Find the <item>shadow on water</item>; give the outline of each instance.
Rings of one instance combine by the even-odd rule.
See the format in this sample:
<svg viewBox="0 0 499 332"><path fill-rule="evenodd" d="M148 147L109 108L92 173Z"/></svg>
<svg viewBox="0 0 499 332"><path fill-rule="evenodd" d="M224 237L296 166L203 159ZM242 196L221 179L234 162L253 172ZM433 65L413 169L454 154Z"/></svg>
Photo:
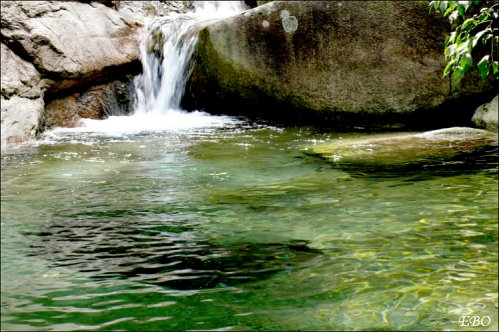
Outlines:
<svg viewBox="0 0 499 332"><path fill-rule="evenodd" d="M131 227L125 223L130 216L138 214L132 210L90 212L86 221L80 213L71 223L69 218L58 224L53 224L45 231L24 233L31 239L32 255L41 257L50 261L53 268L64 267L88 274L89 278L115 278L138 282L150 283L174 289L185 290L231 287L267 278L277 273L299 269L300 264L318 255L320 251L307 247L307 241L292 241L284 243L224 243L206 240L193 225L181 225L177 222L162 225L158 222L142 224L138 227Z"/></svg>

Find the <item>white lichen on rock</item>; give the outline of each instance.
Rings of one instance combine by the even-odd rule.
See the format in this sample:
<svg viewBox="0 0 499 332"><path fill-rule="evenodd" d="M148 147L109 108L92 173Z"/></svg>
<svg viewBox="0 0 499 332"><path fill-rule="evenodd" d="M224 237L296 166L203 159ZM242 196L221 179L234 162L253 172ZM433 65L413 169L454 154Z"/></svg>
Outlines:
<svg viewBox="0 0 499 332"><path fill-rule="evenodd" d="M296 17L294 16L290 16L290 15L289 11L285 10L280 11L280 16L282 20L282 25L284 29L287 33L292 33L297 30L298 26L298 21Z"/></svg>

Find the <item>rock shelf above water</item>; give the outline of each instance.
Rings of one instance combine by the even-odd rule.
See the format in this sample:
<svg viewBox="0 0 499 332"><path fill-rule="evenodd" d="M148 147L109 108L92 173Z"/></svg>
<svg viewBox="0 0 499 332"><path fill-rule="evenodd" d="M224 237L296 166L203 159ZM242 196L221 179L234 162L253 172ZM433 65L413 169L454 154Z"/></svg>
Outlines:
<svg viewBox="0 0 499 332"><path fill-rule="evenodd" d="M498 134L484 130L462 127L454 127L420 133L384 134L372 135L364 137L348 139L338 139L330 142L304 147L303 152L307 154L317 156L340 166L360 166L367 165L384 167L410 165L435 161L449 160L463 153L473 153L498 144Z"/></svg>

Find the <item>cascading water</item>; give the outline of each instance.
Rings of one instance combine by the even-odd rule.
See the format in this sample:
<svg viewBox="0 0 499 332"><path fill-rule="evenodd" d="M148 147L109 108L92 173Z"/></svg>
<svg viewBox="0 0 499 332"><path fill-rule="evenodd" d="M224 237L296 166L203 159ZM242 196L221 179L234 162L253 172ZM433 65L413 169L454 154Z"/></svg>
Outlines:
<svg viewBox="0 0 499 332"><path fill-rule="evenodd" d="M240 1L193 1L194 11L189 14L171 16L166 19L156 19L148 22L146 38L141 42L141 59L144 73L135 79L136 92L135 115L145 114L165 115L171 112L179 112L181 99L192 68L189 67L191 57L198 38L196 28L198 23L206 20L227 17L238 13L244 10L244 3Z"/></svg>
<svg viewBox="0 0 499 332"><path fill-rule="evenodd" d="M53 137L57 139L63 133L81 132L109 136L121 136L145 131L186 130L197 128L215 128L237 123L234 118L226 116L213 116L203 112L185 112L180 109L180 102L191 71L189 67L191 57L197 41L198 24L207 20L228 17L241 12L245 9L243 1L192 1L194 10L186 14L172 14L167 17L151 19L147 24L146 34L140 45L143 73L135 78L134 84L136 92L134 110L134 114L127 116L110 116L104 120L83 119L83 126L75 128L56 128L45 133L46 138Z"/></svg>

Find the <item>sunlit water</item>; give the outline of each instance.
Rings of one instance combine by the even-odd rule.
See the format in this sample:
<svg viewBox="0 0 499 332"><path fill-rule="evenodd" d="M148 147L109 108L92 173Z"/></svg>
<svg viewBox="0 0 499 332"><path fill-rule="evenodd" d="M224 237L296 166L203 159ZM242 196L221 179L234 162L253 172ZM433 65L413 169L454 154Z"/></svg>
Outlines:
<svg viewBox="0 0 499 332"><path fill-rule="evenodd" d="M118 330L200 330L215 329L238 330L470 330L459 325L461 315L490 316L489 330L497 330L497 212L498 202L497 149L460 161L414 170L338 170L328 163L300 152L303 146L360 134L319 132L311 128L281 128L250 124L233 118L208 116L197 112L188 125L159 130L144 125L142 129L107 132L89 122L87 128L55 130L36 143L2 156L1 181L1 273L2 329L9 330ZM107 121L130 121L118 117Z"/></svg>

